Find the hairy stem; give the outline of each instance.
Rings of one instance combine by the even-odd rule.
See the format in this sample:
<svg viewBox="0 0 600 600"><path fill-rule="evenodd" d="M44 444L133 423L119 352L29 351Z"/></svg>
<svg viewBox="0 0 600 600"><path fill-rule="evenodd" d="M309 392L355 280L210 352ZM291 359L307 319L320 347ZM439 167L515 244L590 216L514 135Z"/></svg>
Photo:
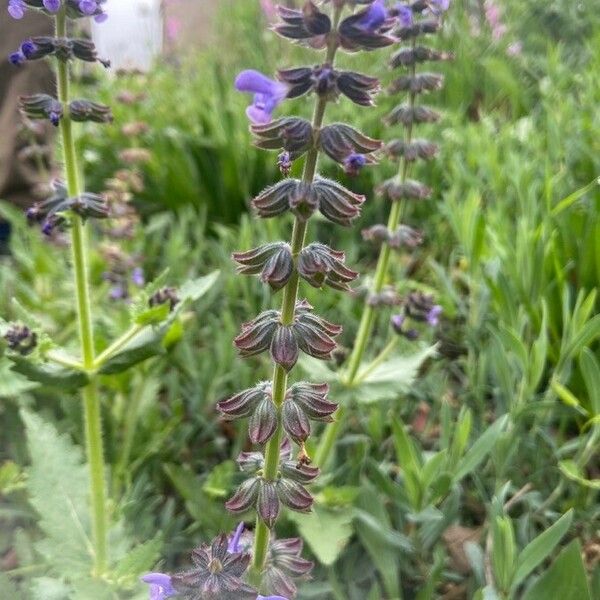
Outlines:
<svg viewBox="0 0 600 600"><path fill-rule="evenodd" d="M360 381L359 372L369 341L372 337L376 314L374 307L367 303L364 308L358 330L356 339L350 356L344 382L347 387L352 387ZM348 407L340 405L336 413L336 420L326 430L317 449L315 456L315 462L324 468L342 428ZM381 292L385 284L388 272L392 250L389 244L384 243L381 247L370 294L377 294ZM388 231L395 231L400 224L405 211L405 200L393 202L387 224ZM403 184L407 180L410 164L403 155L400 161L397 176ZM412 123L406 127L404 138L408 144L412 139ZM414 108L416 95L414 92L409 92L409 107ZM411 67L411 76L415 77L416 67L413 63ZM411 46L416 47L414 38Z"/></svg>
<svg viewBox="0 0 600 600"><path fill-rule="evenodd" d="M281 420L281 408L285 399L287 387L287 372L277 364L274 369L272 388L272 397L278 411L278 426L276 431L265 447L265 464L263 472L264 479L273 481L278 477L280 448L283 437L283 430ZM253 558L253 569L256 575L263 571L267 555L270 537L270 530L258 516L256 522ZM298 271L295 269L284 290L281 312L281 323L289 326L294 321L299 285ZM293 228L291 244L292 253L295 263L304 246L307 228L307 221L296 217ZM307 154L303 170L302 181L309 183L313 181L316 173L319 155L318 148L312 147ZM313 131L320 129L323 123L327 101L325 97L317 96L312 122ZM327 51L326 62L333 64L338 46L337 41L334 35ZM341 8L334 8L333 23L336 30L341 14Z"/></svg>
<svg viewBox="0 0 600 600"><path fill-rule="evenodd" d="M94 561L94 574L98 576L107 569L107 528L106 499L101 414L96 382L92 381L83 391L86 453L90 471L90 491L93 535ZM75 214L70 215L71 246L76 295L79 335L83 368L91 372L94 367L94 339L87 260L86 228L81 218ZM64 114L60 121L60 129L64 158L64 166L68 192L71 198L81 195L77 159L70 117L68 109L69 97L69 76L67 63L58 59L57 64L57 78L58 98L64 109ZM66 38L66 10L64 6L56 16L56 34L58 38Z"/></svg>

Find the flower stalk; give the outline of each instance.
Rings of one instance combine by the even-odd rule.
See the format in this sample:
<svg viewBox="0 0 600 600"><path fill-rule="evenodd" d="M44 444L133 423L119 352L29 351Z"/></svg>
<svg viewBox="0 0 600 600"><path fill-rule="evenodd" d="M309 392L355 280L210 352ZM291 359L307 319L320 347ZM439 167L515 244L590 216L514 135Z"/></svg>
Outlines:
<svg viewBox="0 0 600 600"><path fill-rule="evenodd" d="M367 301L363 310L355 341L345 369L340 377L344 387L351 388L357 386L372 369L372 365L380 364L388 355L391 347L395 346L396 340L392 340L372 362L370 366L360 370L375 326L377 313L375 305ZM403 23L405 31L412 28L410 47L403 52L410 58L407 81L416 81L417 73L417 36L422 33L432 33L438 28L435 22L420 29L415 24L413 12L424 10L427 5L417 1L411 6L404 4L402 10L408 12L410 21ZM324 468L330 458L332 451L344 425L345 418L349 407L341 404L336 414L336 421L326 429L315 453L315 461ZM381 294L387 281L393 249L393 244L388 240L382 241L373 280L367 298ZM395 232L401 224L406 211L407 197L404 195L392 203L387 223L387 232ZM399 160L396 178L400 189L407 184L413 160L409 160L408 152L404 152ZM416 120L410 116L404 126L403 147L408 149L413 141L413 126ZM406 114L410 115L414 114L418 90L416 86L409 85ZM439 17L439 13L448 8L441 1L432 5L437 7L439 12L434 14ZM448 59L450 55L440 54L435 55L438 60Z"/></svg>
<svg viewBox="0 0 600 600"><path fill-rule="evenodd" d="M93 379L82 391L84 406L85 440L86 454L90 472L90 498L91 504L95 575L99 576L106 571L108 561L107 538L108 526L106 508L106 486L104 477L105 469L100 402L96 383ZM95 351L92 312L90 297L87 258L87 242L86 227L80 215L71 214L71 246L76 296L79 335L83 369L91 373L94 367ZM66 114L60 121L59 126L64 158L64 169L69 197L79 197L81 193L78 165L70 115ZM57 82L58 100L66 107L70 101L68 62L57 59ZM56 35L57 39L65 39L67 34L66 19L66 6L63 6L55 16Z"/></svg>
<svg viewBox="0 0 600 600"><path fill-rule="evenodd" d="M233 255L241 274L257 274L275 290L284 289L280 311L268 310L244 325L235 342L242 356L252 356L268 349L275 364L272 380L219 403L218 407L227 419L249 416L250 441L264 444L264 453L242 454L238 460L241 470L254 475L242 484L227 504L230 511L241 514L253 506L257 513L250 580L265 593L295 594L295 588L281 589L272 579L272 531L282 504L301 513L310 510L313 499L303 486L318 477L318 468L308 466L311 462L305 450L305 442L310 434L310 420L331 422L336 405L327 400L328 385L303 382L288 387L289 372L297 362L300 350L316 358L329 359L336 345L333 339L342 329L316 316L307 301L299 301L300 278L314 287L328 286L344 291L357 274L344 265L344 254L319 243L305 245L309 217L318 209L329 221L347 226L357 217L364 199L334 181L322 178L317 171L320 154L324 153L338 163L351 175L375 161L372 155L382 145L344 123L323 125L327 104L343 94L358 105L370 106L380 84L373 77L335 69L335 57L340 48L348 51L373 50L394 43L385 33L393 26L378 0L342 19L346 0L334 0L329 16L308 0L300 10L278 7L280 21L273 29L280 35L326 53L322 64L279 71L276 82L255 71L243 71L236 80L237 90L255 94L253 104L247 109L257 146L269 150L281 149L278 163L283 174L288 176L293 160L306 155L301 180L286 179L265 190L252 201L259 217L270 218L291 209L295 217L290 243L278 242ZM285 97L293 98L313 91L316 97L312 121L289 116L272 121L272 111ZM300 448L296 463L290 461L289 436Z"/></svg>

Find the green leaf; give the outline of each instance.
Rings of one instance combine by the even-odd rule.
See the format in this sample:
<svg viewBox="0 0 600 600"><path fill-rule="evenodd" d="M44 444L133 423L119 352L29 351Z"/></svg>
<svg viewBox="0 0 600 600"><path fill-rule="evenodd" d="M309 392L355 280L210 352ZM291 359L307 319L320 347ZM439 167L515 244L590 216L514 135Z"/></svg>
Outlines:
<svg viewBox="0 0 600 600"><path fill-rule="evenodd" d="M600 490L600 479L590 480L584 477L578 465L572 460L562 460L558 465L561 472L569 479L576 482L585 487L592 489Z"/></svg>
<svg viewBox="0 0 600 600"><path fill-rule="evenodd" d="M399 566L399 548L406 545L405 552L410 548L410 541L400 534L394 531L382 497L378 491L367 481L363 481L361 493L357 501L356 521L355 525L357 533L370 558L380 574L386 593L386 597L395 598L400 597Z"/></svg>
<svg viewBox="0 0 600 600"><path fill-rule="evenodd" d="M508 421L508 416L504 415L498 419L482 434L459 462L454 477L455 482L459 481L479 466L479 465L486 457L492 449L494 445Z"/></svg>
<svg viewBox="0 0 600 600"><path fill-rule="evenodd" d="M54 600L64 600L72 598L73 590L61 580L49 577L40 577L32 580L31 591L31 597L35 599Z"/></svg>
<svg viewBox="0 0 600 600"><path fill-rule="evenodd" d="M493 537L492 560L496 580L501 590L506 591L510 588L516 565L515 560L517 551L512 520L508 517L499 517L494 520L492 527Z"/></svg>
<svg viewBox="0 0 600 600"><path fill-rule="evenodd" d="M289 513L289 519L295 522L302 537L307 543L321 564L327 566L334 564L348 543L353 533L352 521L354 516L352 510L330 510L316 504L310 514Z"/></svg>
<svg viewBox="0 0 600 600"><path fill-rule="evenodd" d="M89 378L87 374L78 370L61 367L53 364L39 363L20 356L11 356L10 359L13 363L12 370L19 374L24 376L30 381L53 387L58 388L62 391L74 391L89 384Z"/></svg>
<svg viewBox="0 0 600 600"><path fill-rule="evenodd" d="M99 370L100 374L107 375L121 373L138 364L150 358L165 353L162 343L163 334L164 330L151 327L146 327L136 336L121 350L106 361Z"/></svg>
<svg viewBox="0 0 600 600"><path fill-rule="evenodd" d="M568 359L576 355L585 347L592 343L596 338L600 336L600 314L597 314L588 321L585 324L576 334L567 346L563 353L563 356Z"/></svg>
<svg viewBox="0 0 600 600"><path fill-rule="evenodd" d="M568 208L580 198L588 192L600 185L600 178L596 178L589 183L585 186L577 190L561 200L554 206L551 212L552 216L556 216Z"/></svg>
<svg viewBox="0 0 600 600"><path fill-rule="evenodd" d="M35 414L23 410L20 415L25 425L31 461L31 466L28 471L27 487L31 504L40 516L38 523L46 537L37 544L37 548L49 564L54 566L56 572L72 580L89 575L92 565L92 554L90 538L90 522L88 506L88 471L82 460L81 452L66 435L59 435L54 426ZM42 595L36 597L47 597Z"/></svg>
<svg viewBox="0 0 600 600"><path fill-rule="evenodd" d="M194 302L207 293L217 281L220 275L220 271L214 271L207 275L185 283L180 289L179 295L182 302L189 301Z"/></svg>
<svg viewBox="0 0 600 600"><path fill-rule="evenodd" d="M581 370L588 394L590 405L593 415L600 415L600 364L593 353L589 348L585 348L580 355L579 362Z"/></svg>
<svg viewBox="0 0 600 600"><path fill-rule="evenodd" d="M592 600L585 569L581 556L581 547L578 540L573 540L560 554L547 571L539 577L525 593L522 600L547 600L551 599L570 600Z"/></svg>
<svg viewBox="0 0 600 600"><path fill-rule="evenodd" d="M351 388L353 397L359 402L367 404L380 401L395 399L409 388L415 380L422 364L428 359L436 355L436 346L430 346L417 353L409 356L395 357L379 365L366 375L355 387Z"/></svg>
<svg viewBox="0 0 600 600"><path fill-rule="evenodd" d="M219 464L214 467L208 475L202 486L203 491L211 498L225 498L231 491L233 477L237 470L235 463L230 460Z"/></svg>
<svg viewBox="0 0 600 600"><path fill-rule="evenodd" d="M170 310L170 306L168 303L164 303L148 308L140 313L135 317L134 322L139 325L149 325L158 324L164 321L169 316Z"/></svg>
<svg viewBox="0 0 600 600"><path fill-rule="evenodd" d="M113 574L120 584L132 584L138 580L140 576L151 569L159 557L163 545L163 541L160 534L151 540L136 546L123 557L119 560L118 565Z"/></svg>
<svg viewBox="0 0 600 600"><path fill-rule="evenodd" d="M17 373L12 369L13 365L6 357L0 357L0 398L14 398L19 396L24 393L36 388L38 384Z"/></svg>
<svg viewBox="0 0 600 600"><path fill-rule="evenodd" d="M555 380L551 380L551 388L554 392L564 404L574 409L578 412L583 415L587 415L587 411L582 407L577 397L567 388Z"/></svg>
<svg viewBox="0 0 600 600"><path fill-rule="evenodd" d="M513 579L512 585L517 586L541 563L549 556L562 539L567 532L571 524L573 517L573 510L569 510L551 526L533 540L520 552L517 560L518 566Z"/></svg>

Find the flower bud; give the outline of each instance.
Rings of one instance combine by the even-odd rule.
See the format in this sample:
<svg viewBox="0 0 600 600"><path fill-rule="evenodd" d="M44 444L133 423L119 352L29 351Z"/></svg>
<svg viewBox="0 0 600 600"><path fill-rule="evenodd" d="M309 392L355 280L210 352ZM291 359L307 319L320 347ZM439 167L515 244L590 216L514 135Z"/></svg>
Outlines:
<svg viewBox="0 0 600 600"><path fill-rule="evenodd" d="M439 146L437 144L424 140L417 139L409 142L402 140L394 140L388 143L385 147L385 153L394 158L404 157L408 162L413 162L419 158L423 160L430 160L436 156L439 150Z"/></svg>
<svg viewBox="0 0 600 600"><path fill-rule="evenodd" d="M416 94L438 90L442 88L444 80L444 76L436 73L419 73L419 74L403 76L393 81L388 88L390 94L394 94L407 91Z"/></svg>
<svg viewBox="0 0 600 600"><path fill-rule="evenodd" d="M312 1L307 1L301 10L278 6L277 9L279 16L283 22L275 25L273 29L280 36L307 44L314 48L323 48L326 44L326 37L331 29L331 22L328 16L320 11Z"/></svg>
<svg viewBox="0 0 600 600"><path fill-rule="evenodd" d="M22 96L19 99L21 112L27 117L31 119L49 119L54 126L58 126L59 122L63 115L63 106L58 100L47 94L34 94L36 95Z"/></svg>
<svg viewBox="0 0 600 600"><path fill-rule="evenodd" d="M111 123L113 120L113 116L110 107L94 102L86 100L75 100L70 103L69 107L71 119L76 122L85 122L89 121L99 123Z"/></svg>
<svg viewBox="0 0 600 600"><path fill-rule="evenodd" d="M329 220L334 223L345 226L349 226L352 222L360 213L360 207L365 202L365 197L352 192L333 180L317 177L312 185L313 192L318 199L319 209L322 215Z"/></svg>
<svg viewBox="0 0 600 600"><path fill-rule="evenodd" d="M256 508L258 515L265 524L270 529L274 526L280 512L280 501L278 493L278 483L265 480L261 480L258 493Z"/></svg>
<svg viewBox="0 0 600 600"><path fill-rule="evenodd" d="M11 324L4 336L10 350L24 356L31 354L37 346L38 339L37 334L28 327L24 325L16 324Z"/></svg>
<svg viewBox="0 0 600 600"><path fill-rule="evenodd" d="M289 388L286 394L286 403L289 402L295 403L310 419L325 422L332 422L331 416L337 408L336 404L328 401L327 396L329 389L328 384L314 384L306 382L301 382L293 385Z"/></svg>
<svg viewBox="0 0 600 600"><path fill-rule="evenodd" d="M292 510L299 512L309 512L313 503L313 499L309 492L300 484L290 479L281 477L275 485L277 495L283 504Z"/></svg>
<svg viewBox="0 0 600 600"><path fill-rule="evenodd" d="M320 132L318 140L319 147L331 158L342 165L350 155L355 154L368 155L381 148L381 142L368 137L352 127L342 123L339 123L323 127ZM375 162L372 157L365 157L365 162L371 163Z"/></svg>
<svg viewBox="0 0 600 600"><path fill-rule="evenodd" d="M304 154L313 144L313 132L311 123L305 119L294 117L283 117L264 124L256 124L251 125L251 130L256 138L254 142L255 146L268 150L284 150L288 152L290 160L295 160Z"/></svg>
<svg viewBox="0 0 600 600"><path fill-rule="evenodd" d="M392 45L395 41L393 37L385 34L395 25L395 19L387 17L386 9L379 0L362 11L346 17L340 24L339 29L341 47L350 52L361 50L369 51Z"/></svg>
<svg viewBox="0 0 600 600"><path fill-rule="evenodd" d="M279 312L274 310L270 310L262 313L256 319L242 324L242 332L234 339L234 343L242 357L250 357L268 350L279 323Z"/></svg>
<svg viewBox="0 0 600 600"><path fill-rule="evenodd" d="M318 288L327 285L335 289L346 291L350 290L348 283L356 279L358 273L349 269L344 265L345 253L336 251L323 244L319 243L312 243L304 248L301 252L298 258L297 268L300 276L313 286Z"/></svg>
<svg viewBox="0 0 600 600"><path fill-rule="evenodd" d="M442 312L442 306L434 304L433 296L419 292L411 292L405 301L405 314L416 321L425 322L432 326L436 326L439 322L439 318Z"/></svg>
<svg viewBox="0 0 600 600"><path fill-rule="evenodd" d="M340 92L346 96L353 102L362 106L374 106L373 98L381 89L380 84L378 79L361 74L349 71L340 71L337 80L337 87Z"/></svg>
<svg viewBox="0 0 600 600"><path fill-rule="evenodd" d="M391 201L395 201L403 199L412 199L421 200L429 198L432 192L430 188L419 182L414 180L408 180L401 182L396 177L383 182L377 189L378 195L384 196Z"/></svg>
<svg viewBox="0 0 600 600"><path fill-rule="evenodd" d="M149 306L152 307L168 303L170 306L170 310L172 311L180 301L178 295L177 289L173 287L164 287L151 296L149 300Z"/></svg>
<svg viewBox="0 0 600 600"><path fill-rule="evenodd" d="M254 444L264 444L274 435L278 422L277 410L272 400L269 396L265 396L258 404L255 409L249 420L249 439Z"/></svg>
<svg viewBox="0 0 600 600"><path fill-rule="evenodd" d="M304 485L308 484L315 480L321 471L316 467L312 467L305 464L298 465L297 461L283 461L280 466L282 476Z"/></svg>
<svg viewBox="0 0 600 600"><path fill-rule="evenodd" d="M254 506L256 503L263 480L259 477L254 477L246 480L240 485L232 497L225 504L228 511L235 513L241 513L245 512Z"/></svg>
<svg viewBox="0 0 600 600"><path fill-rule="evenodd" d="M217 409L228 419L233 420L249 416L253 413L260 401L267 397L270 397L271 391L271 383L261 383L253 388L247 389L237 394L226 400L221 401L217 403Z"/></svg>
<svg viewBox="0 0 600 600"><path fill-rule="evenodd" d="M245 252L239 252L232 255L233 259L240 265L237 270L239 273L251 275L261 273L261 281L269 284L273 290L278 290L285 286L293 272L293 260L290 246L286 243L280 242L267 244L255 249Z"/></svg>
<svg viewBox="0 0 600 600"><path fill-rule="evenodd" d="M295 442L300 443L304 442L309 437L311 430L309 419L299 405L292 401L287 401L283 403L282 412L282 423L285 430L288 434Z"/></svg>
<svg viewBox="0 0 600 600"><path fill-rule="evenodd" d="M399 39L404 41L410 39L415 38L421 35L436 33L441 27L441 22L437 19L424 19L419 21L414 21L411 23L398 28L394 31L394 35Z"/></svg>
<svg viewBox="0 0 600 600"><path fill-rule="evenodd" d="M272 339L270 350L273 361L284 368L286 372L289 372L297 362L299 354L299 345L295 333L295 326L279 325Z"/></svg>
<svg viewBox="0 0 600 600"><path fill-rule="evenodd" d="M390 59L390 65L392 68L403 67L408 67L420 63L430 61L444 61L453 59L453 54L422 46L410 47L401 48L393 54Z"/></svg>
<svg viewBox="0 0 600 600"><path fill-rule="evenodd" d="M401 123L406 127L411 126L416 123L431 123L439 121L440 117L440 114L433 110L425 106L419 106L401 105L392 110L392 111L384 120L387 124L392 125L397 123Z"/></svg>

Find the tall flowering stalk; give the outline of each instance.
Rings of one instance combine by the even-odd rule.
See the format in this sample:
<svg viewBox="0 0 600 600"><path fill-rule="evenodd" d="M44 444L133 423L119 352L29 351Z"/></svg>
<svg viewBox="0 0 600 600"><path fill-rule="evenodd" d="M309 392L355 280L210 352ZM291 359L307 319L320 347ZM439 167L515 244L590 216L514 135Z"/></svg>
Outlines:
<svg viewBox="0 0 600 600"><path fill-rule="evenodd" d="M300 278L315 287L329 286L344 291L357 275L344 264L344 254L317 242L305 245L309 219L317 210L332 223L348 226L358 215L364 199L334 181L318 176L319 154L324 153L342 166L349 173L356 173L364 166L374 162L373 154L381 144L344 123L323 125L327 104L343 94L358 105L369 106L380 85L376 78L335 68L336 53L341 49L351 52L376 49L390 45L395 41L387 34L396 21L389 17L381 0L344 1L332 0L330 13L321 11L314 2L306 2L300 10L278 7L279 22L273 28L281 36L325 52L324 61L317 65L280 70L276 82L255 71L244 71L236 80L237 90L254 93L254 99L247 111L258 148L281 151L278 162L283 174L288 175L293 161L305 155L302 179L285 179L265 190L254 199L253 205L259 217L271 218L291 210L295 218L290 242L275 242L249 251L233 254L241 273L258 275L275 290L284 290L280 310L268 310L243 326L235 344L244 358L268 351L274 363L273 378L220 403L218 407L227 418L249 417L249 434L252 442L264 446L264 451L240 455L239 466L250 476L227 503L228 510L241 514L254 507L257 513L252 562L254 577L269 591L281 591L270 557L270 540L282 506L301 512L310 510L313 500L304 486L318 477L319 469L311 465L304 445L311 432L310 420L329 422L337 406L327 399L328 385L305 382L289 384L290 373L298 359L300 351L320 359L329 359L342 328L316 316L307 301L299 300ZM296 117L282 117L272 121L272 112L283 99L296 97L314 91L315 103L312 121ZM291 460L289 438L300 447L296 460ZM291 588L282 592L291 595L295 590ZM347 8L353 12L342 19Z"/></svg>
<svg viewBox="0 0 600 600"><path fill-rule="evenodd" d="M51 56L56 58L57 97L41 94L21 98L21 111L30 118L47 118L59 129L64 157L64 181L54 182L55 194L46 201L33 206L28 212L29 219L43 222L43 232L48 235L57 227L68 224L71 235L71 247L75 286L81 361L68 361L85 372L93 372L95 365L95 347L89 287L86 240L86 221L91 218L107 218L108 210L103 197L84 192L76 153L72 127L74 121L109 122L112 118L109 107L85 100L74 100L70 97L69 62L76 59L91 62L99 61L92 43L86 40L68 38L67 21L92 16L99 22L105 19L101 2L90 0L8 0L8 13L15 19L21 19L27 9L39 10L55 20L55 37L38 37L27 40L9 57L14 65ZM105 472L100 406L96 382L92 379L81 389L84 407L86 450L90 472L90 494L92 510L94 565L97 576L105 571L108 563Z"/></svg>
<svg viewBox="0 0 600 600"><path fill-rule="evenodd" d="M49 237L59 230L69 232L75 293L74 301L77 317L80 356L74 356L56 344L34 324L0 322L0 330L15 370L35 382L59 388L62 392L80 389L83 401L86 455L89 468L89 494L91 527L90 570L76 575L80 578L92 577L113 585L109 574L115 558L109 554L109 520L106 486L100 398L98 391L98 376L124 372L134 365L161 352L161 343L187 301L198 298L215 279L214 275L186 284L180 295L172 288L159 288L159 281L141 290L130 306L131 326L99 353L94 333L88 262L89 220L109 218L114 207L106 196L85 191L74 138L73 124L83 122L106 124L112 121L111 108L93 101L71 97L70 64L77 60L109 66L108 62L100 59L91 40L69 37L69 23L90 16L100 23L107 18L103 8L104 0L8 0L8 12L15 19L21 19L27 10L39 11L55 21L55 35L27 39L8 58L16 68L29 61L51 58L56 64L57 95L36 94L19 98L21 112L30 119L48 119L58 130L64 158L63 177L52 182L53 193L48 199L36 203L27 210L29 222L40 224L43 233ZM69 582L76 577L73 571L56 573ZM136 285L143 286L142 274L137 272ZM85 565L84 557L77 557L78 564Z"/></svg>
<svg viewBox="0 0 600 600"><path fill-rule="evenodd" d="M376 268L353 347L342 377L344 385L350 388L359 384L363 373L367 373L384 360L394 348L396 340L392 340L368 367L361 368L374 330L378 307L388 304L397 304L399 300L394 293L387 295L385 290L392 254L405 248L411 249L422 243L422 233L402 223L408 202L425 200L431 196L432 190L424 184L409 178L414 164L417 160L429 161L437 155L438 147L435 143L414 137L414 126L423 123L434 123L441 117L436 111L418 102L420 95L441 89L444 77L438 73L417 72L417 66L426 62L448 60L452 55L420 44L420 38L440 31L442 14L449 8L450 0L417 0L409 4L395 2L387 10L387 14L397 16L397 25L391 33L402 46L392 54L389 67L405 71L389 85L389 94L406 94L406 101L395 108L383 119L388 126L401 125L404 131L403 138L389 141L384 149L388 157L399 162L396 175L382 184L376 192L392 203L387 225L380 224L363 231L364 239L381 245ZM395 333L412 340L418 336L418 330L410 326L410 322L425 322L431 325L437 325L441 308L434 304L431 297L420 293L412 293L404 300L402 313L392 316L391 324ZM326 431L314 458L322 467L327 462L344 423L347 406L340 406L336 414L336 420Z"/></svg>

